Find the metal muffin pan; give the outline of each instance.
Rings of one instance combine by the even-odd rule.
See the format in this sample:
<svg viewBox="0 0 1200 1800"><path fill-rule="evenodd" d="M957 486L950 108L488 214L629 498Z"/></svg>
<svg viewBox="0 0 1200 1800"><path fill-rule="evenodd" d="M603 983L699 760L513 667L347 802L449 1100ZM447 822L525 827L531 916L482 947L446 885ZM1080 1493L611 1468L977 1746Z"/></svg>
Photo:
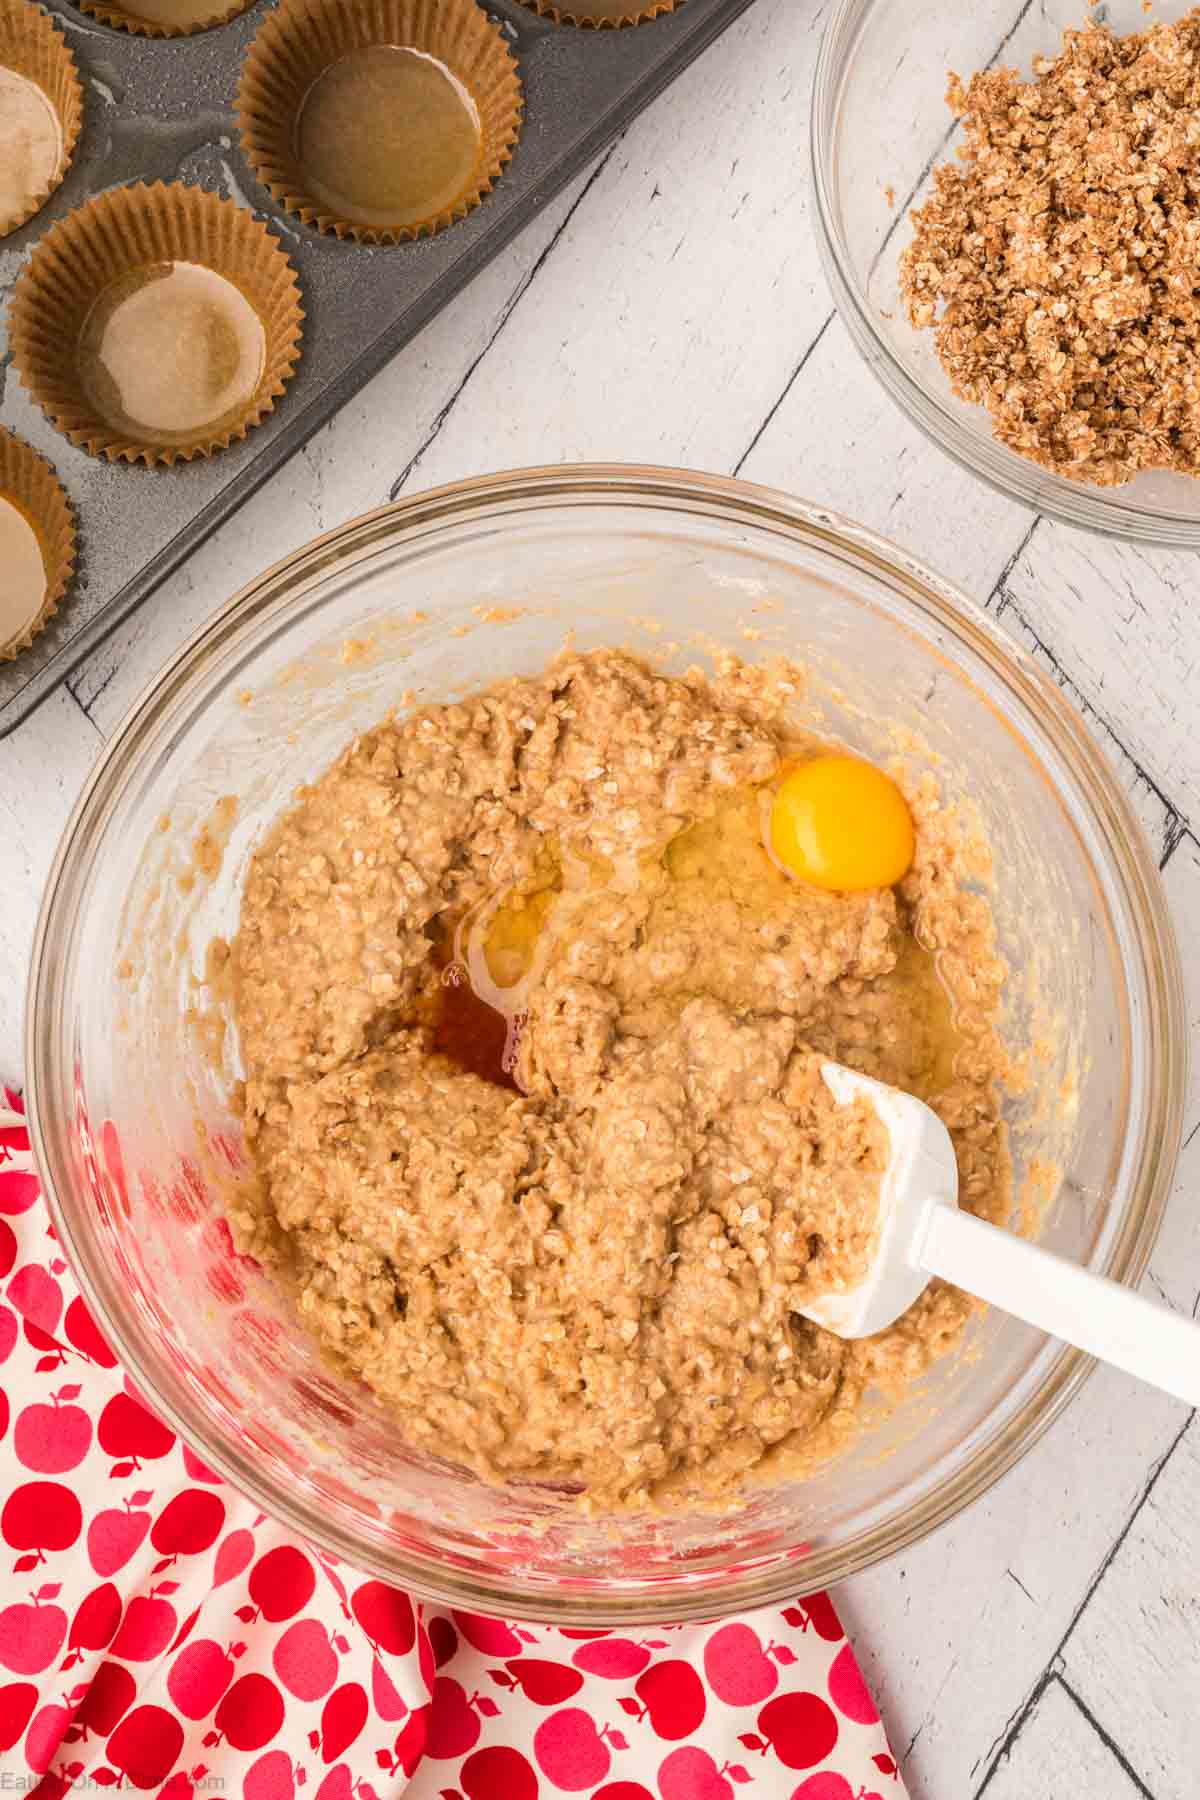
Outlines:
<svg viewBox="0 0 1200 1800"><path fill-rule="evenodd" d="M746 8L753 0L687 0L670 16L618 31L594 31L550 23L514 0L486 0L518 57L525 101L525 125L513 161L478 209L432 239L391 246L356 245L319 234L276 206L255 180L239 149L234 99L243 57L265 10L262 0L228 24L187 38L153 40L109 29L57 0L46 0L75 54L85 92L85 126L73 165L59 190L30 222L0 242L0 304L6 316L8 295L33 246L49 225L97 193L134 180L182 180L220 191L252 209L278 237L298 273L306 318L301 364L267 420L225 452L166 470L110 465L74 448L33 405L8 361L6 327L0 319L0 421L51 459L76 509L81 551L78 574L67 600L31 648L0 668L0 737L11 731L229 515L449 301L578 172Z"/></svg>

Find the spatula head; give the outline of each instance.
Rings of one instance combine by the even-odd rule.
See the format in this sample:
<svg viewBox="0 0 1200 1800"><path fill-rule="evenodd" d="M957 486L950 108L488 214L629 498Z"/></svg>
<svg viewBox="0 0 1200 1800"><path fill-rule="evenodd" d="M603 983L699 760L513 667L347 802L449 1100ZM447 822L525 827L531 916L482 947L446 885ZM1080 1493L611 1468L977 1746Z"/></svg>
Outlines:
<svg viewBox="0 0 1200 1800"><path fill-rule="evenodd" d="M881 1179L877 1230L865 1279L855 1287L822 1295L798 1310L806 1317L842 1337L852 1339L872 1336L900 1318L921 1294L931 1277L920 1267L920 1247L931 1203L958 1203L958 1169L952 1142L942 1121L921 1100L832 1061L822 1066L822 1077L840 1106L864 1098L872 1105L887 1132L890 1146L887 1165Z"/></svg>

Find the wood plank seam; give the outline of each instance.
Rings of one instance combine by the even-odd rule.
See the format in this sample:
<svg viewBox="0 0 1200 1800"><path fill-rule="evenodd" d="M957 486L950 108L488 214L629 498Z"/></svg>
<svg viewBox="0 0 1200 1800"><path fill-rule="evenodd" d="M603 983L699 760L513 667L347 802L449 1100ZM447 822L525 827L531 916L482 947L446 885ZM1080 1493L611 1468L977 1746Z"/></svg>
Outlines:
<svg viewBox="0 0 1200 1800"><path fill-rule="evenodd" d="M1159 867L1164 869L1184 833L1192 835L1191 822L1141 762L1127 747L1109 721L1083 692L1042 637L1006 586L999 584L986 604L998 623L1010 612L1022 631L1032 643L1035 651L1047 664L1057 685L1069 695L1077 709L1119 750L1139 779L1160 803L1166 815L1163 841L1159 847Z"/></svg>
<svg viewBox="0 0 1200 1800"><path fill-rule="evenodd" d="M533 265L521 279L502 309L494 330L466 370L457 386L438 414L424 440L388 489L388 501L394 502L435 441L454 410L458 401L559 242L592 188L602 175L626 135L623 131L602 155L556 231Z"/></svg>
<svg viewBox="0 0 1200 1800"><path fill-rule="evenodd" d="M952 141L959 128L960 120L953 116L941 139L918 174L904 199L895 209L895 215L870 264L867 284L878 269L899 227L906 219L913 203ZM988 71L994 68L1032 8L1033 0L1026 0L983 68Z"/></svg>
<svg viewBox="0 0 1200 1800"><path fill-rule="evenodd" d="M1152 1469L1124 1525L1113 1541L1088 1585L1062 1636L1023 1703L1009 1721L1005 1735L984 1754L991 1758L983 1778L971 1800L980 1800L1027 1723L1050 1681L1060 1675L1062 1654L1111 1564L1120 1550L1158 1481L1197 1415L1191 1411L1168 1447ZM972 1775L984 1759L980 1758L972 1768Z"/></svg>

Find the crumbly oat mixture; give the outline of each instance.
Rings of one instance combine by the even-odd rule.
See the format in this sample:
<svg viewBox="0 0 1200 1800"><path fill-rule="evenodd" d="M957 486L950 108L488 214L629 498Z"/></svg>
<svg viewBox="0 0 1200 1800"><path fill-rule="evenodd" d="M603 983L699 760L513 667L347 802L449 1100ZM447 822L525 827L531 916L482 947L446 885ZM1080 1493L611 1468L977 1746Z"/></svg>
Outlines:
<svg viewBox="0 0 1200 1800"><path fill-rule="evenodd" d="M1117 485L1150 468L1200 473L1200 14L1200 10L1120 39L1101 23L1066 32L1059 57L1035 61L1035 79L1026 83L1010 68L976 74L966 88L952 75L947 99L966 129L962 164L937 169L932 197L913 213L915 237L900 259L900 286L912 324L933 330L939 358L959 396L987 407L999 441L1060 475L1100 485Z"/></svg>
<svg viewBox="0 0 1200 1800"><path fill-rule="evenodd" d="M916 865L899 889L839 896L804 887L775 868L762 848L760 800L793 760L817 747L790 724L800 676L728 665L716 678L666 679L618 651L562 656L542 674L384 724L356 741L288 813L251 864L233 956L235 1011L246 1069L244 1124L258 1180L233 1217L240 1242L295 1285L301 1314L331 1351L395 1410L412 1442L492 1478L574 1484L597 1511L727 1493L829 1451L849 1434L866 1384L906 1382L956 1339L972 1303L939 1283L888 1333L850 1346L795 1315L804 1298L852 1280L870 1244L886 1137L870 1107L836 1108L818 1073L827 1055L929 1098L952 1130L966 1206L994 1220L1008 1214L1010 1177L994 1082L1003 1057L993 1023L1001 980L986 903L964 886L964 853L930 786L915 794ZM482 1077L443 1052L448 942L489 982L521 995L513 1086Z"/></svg>

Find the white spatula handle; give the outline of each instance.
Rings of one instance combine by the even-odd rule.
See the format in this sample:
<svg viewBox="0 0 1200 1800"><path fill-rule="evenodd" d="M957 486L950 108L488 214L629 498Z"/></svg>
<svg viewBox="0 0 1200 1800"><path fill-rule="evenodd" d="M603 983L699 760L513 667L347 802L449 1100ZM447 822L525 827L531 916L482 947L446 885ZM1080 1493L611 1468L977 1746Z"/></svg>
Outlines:
<svg viewBox="0 0 1200 1800"><path fill-rule="evenodd" d="M1114 1282L943 1202L930 1205L926 1229L914 1248L921 1267L1013 1315L1191 1404L1200 1407L1200 1325Z"/></svg>

